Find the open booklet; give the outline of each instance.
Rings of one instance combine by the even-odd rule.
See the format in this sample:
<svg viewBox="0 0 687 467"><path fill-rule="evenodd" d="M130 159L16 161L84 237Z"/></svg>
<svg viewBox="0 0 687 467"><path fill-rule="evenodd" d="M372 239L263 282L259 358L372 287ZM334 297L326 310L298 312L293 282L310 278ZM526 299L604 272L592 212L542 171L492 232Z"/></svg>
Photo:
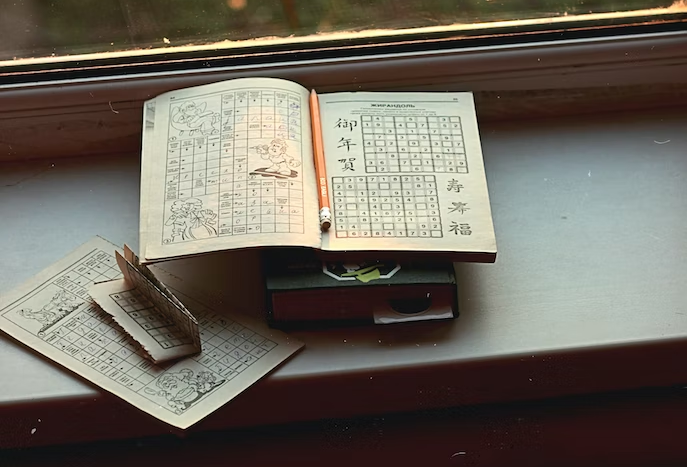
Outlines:
<svg viewBox="0 0 687 467"><path fill-rule="evenodd" d="M496 244L472 93L333 93L319 96L324 152L333 222L328 232L320 232L319 203L314 162L309 91L294 82L268 78L244 78L165 93L145 103L141 192L141 262L150 262L221 250L268 246L297 246L329 251L393 251L438 252L450 258L490 262L496 258Z"/></svg>

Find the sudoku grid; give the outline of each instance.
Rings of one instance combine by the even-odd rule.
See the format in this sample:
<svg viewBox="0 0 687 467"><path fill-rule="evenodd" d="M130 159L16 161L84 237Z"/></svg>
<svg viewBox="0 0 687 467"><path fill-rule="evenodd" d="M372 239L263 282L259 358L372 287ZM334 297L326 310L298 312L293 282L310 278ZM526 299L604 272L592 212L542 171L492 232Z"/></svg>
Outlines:
<svg viewBox="0 0 687 467"><path fill-rule="evenodd" d="M460 117L439 116L435 117L415 116L391 116L361 115L366 173L427 172L468 173L466 154Z"/></svg>
<svg viewBox="0 0 687 467"><path fill-rule="evenodd" d="M395 237L443 237L435 175L403 175L369 176L333 177L332 181L334 205L334 224L337 237L368 238Z"/></svg>

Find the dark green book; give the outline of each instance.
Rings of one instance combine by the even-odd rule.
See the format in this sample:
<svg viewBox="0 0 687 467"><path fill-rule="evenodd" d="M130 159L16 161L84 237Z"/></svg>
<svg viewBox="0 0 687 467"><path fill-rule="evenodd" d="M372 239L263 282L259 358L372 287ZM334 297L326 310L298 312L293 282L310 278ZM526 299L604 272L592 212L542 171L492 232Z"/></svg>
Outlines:
<svg viewBox="0 0 687 467"><path fill-rule="evenodd" d="M377 324L451 318L457 315L456 287L453 264L449 262L398 261L390 260L347 261L343 255L337 260L322 260L311 252L303 250L274 250L264 254L263 261L266 284L269 320L272 324L305 322L350 321L373 322Z"/></svg>

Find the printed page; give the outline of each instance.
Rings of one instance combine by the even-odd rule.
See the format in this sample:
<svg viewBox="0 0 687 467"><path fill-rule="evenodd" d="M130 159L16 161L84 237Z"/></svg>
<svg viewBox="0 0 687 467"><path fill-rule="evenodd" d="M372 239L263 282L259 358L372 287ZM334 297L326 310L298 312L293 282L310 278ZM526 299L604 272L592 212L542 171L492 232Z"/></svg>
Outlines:
<svg viewBox="0 0 687 467"><path fill-rule="evenodd" d="M233 80L166 93L154 99L153 139L150 145L145 131L142 183L142 211L147 211L147 225L140 228L146 244L141 249L143 262L153 262L175 257L228 249L268 246L296 246L319 247L321 243L308 100L309 94L303 87L285 80L257 78Z"/></svg>
<svg viewBox="0 0 687 467"><path fill-rule="evenodd" d="M360 93L327 94L320 96L324 143L333 219L333 226L322 239L323 250L400 250L487 254L485 258L494 257L496 246L480 142L472 93Z"/></svg>
<svg viewBox="0 0 687 467"><path fill-rule="evenodd" d="M233 314L218 314L196 297L174 288L184 284L176 277L164 278L166 285L187 307L198 318L203 351L196 356L157 366L145 357L145 351L104 312L88 295L87 288L94 283L121 277L113 252L116 247L103 239L95 238L0 299L0 329L17 340L59 364L153 416L176 427L184 429L199 421L235 397L299 350L304 344L264 325Z"/></svg>
<svg viewBox="0 0 687 467"><path fill-rule="evenodd" d="M95 284L88 289L89 294L100 307L114 318L119 325L141 345L154 362L158 363L201 352L201 344L197 320L175 296L144 266L140 265L132 251L125 246L126 258L118 252L115 253L118 266L124 278Z"/></svg>

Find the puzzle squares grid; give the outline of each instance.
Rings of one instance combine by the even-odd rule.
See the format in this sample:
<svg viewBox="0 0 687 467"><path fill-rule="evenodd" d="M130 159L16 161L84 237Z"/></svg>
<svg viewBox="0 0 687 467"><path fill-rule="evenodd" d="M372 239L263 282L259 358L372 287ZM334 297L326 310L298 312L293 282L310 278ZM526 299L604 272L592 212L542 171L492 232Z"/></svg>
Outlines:
<svg viewBox="0 0 687 467"><path fill-rule="evenodd" d="M468 173L467 162L460 118L443 116L434 117L414 116L381 116L361 115L366 173L426 172Z"/></svg>
<svg viewBox="0 0 687 467"><path fill-rule="evenodd" d="M137 290L133 289L128 291L109 295L114 301L152 337L164 348L170 348L187 344L191 344L192 340L186 336L179 329L177 325L160 313L148 299Z"/></svg>
<svg viewBox="0 0 687 467"><path fill-rule="evenodd" d="M154 384L155 380L166 371L164 367L156 365L145 357L145 353L132 338L111 325L111 317L97 306L91 306L70 318L66 323L53 330L44 340L55 348L93 368L110 379L155 402L155 397L146 393L143 389ZM233 379L276 347L276 343L246 328L238 323L202 309L197 315L201 329L203 352L191 358L199 365L227 381ZM170 407L162 406L170 411Z"/></svg>
<svg viewBox="0 0 687 467"><path fill-rule="evenodd" d="M196 313L199 321L202 344L202 353L192 359L226 379L231 379L264 357L278 345L258 333L254 332L238 323L210 313Z"/></svg>
<svg viewBox="0 0 687 467"><path fill-rule="evenodd" d="M332 177L335 229L337 237L442 237L441 218L435 176L431 175Z"/></svg>
<svg viewBox="0 0 687 467"><path fill-rule="evenodd" d="M209 101L221 115L221 125L210 135L182 133L170 139L167 150L165 201L166 224L161 240L162 244L195 240L181 233L180 227L174 227L175 217L169 217L175 202L195 198L202 202L202 210L210 209L217 217L210 226L218 231L209 238L260 233L303 233L303 196L302 177L285 180L262 180L250 172L257 167L249 167L249 160L256 146L274 139L288 141L292 157L300 153L301 135L301 97L295 93L272 89L251 88L212 96ZM170 122L170 135L176 134L174 122ZM170 103L170 113L174 109Z"/></svg>
<svg viewBox="0 0 687 467"><path fill-rule="evenodd" d="M74 266L62 276L54 280L54 285L59 287L80 297L88 297L87 290L88 285L97 282L110 280L122 276L116 262L112 256L100 250L96 251Z"/></svg>
<svg viewBox="0 0 687 467"><path fill-rule="evenodd" d="M64 355L89 367L116 383L154 402L158 402L158 397L145 391L146 387L156 389L155 382L166 371L165 367L156 365L147 358L144 349L112 322L112 317L92 302L87 306L70 314L51 325L49 329L38 333L38 337ZM217 378L227 381L232 380L277 347L276 343L232 320L215 314L200 305L197 313L202 341L202 352L192 358L200 368L216 374ZM92 283L120 277L121 273L113 256L100 250L95 250L68 267L64 274L56 277L44 287L48 289L64 289L84 298L89 298L86 287ZM130 311L147 304L136 301L126 303ZM5 314L16 314L16 307L8 309ZM162 405L166 409L174 413L172 408ZM28 332L36 332L21 326Z"/></svg>

